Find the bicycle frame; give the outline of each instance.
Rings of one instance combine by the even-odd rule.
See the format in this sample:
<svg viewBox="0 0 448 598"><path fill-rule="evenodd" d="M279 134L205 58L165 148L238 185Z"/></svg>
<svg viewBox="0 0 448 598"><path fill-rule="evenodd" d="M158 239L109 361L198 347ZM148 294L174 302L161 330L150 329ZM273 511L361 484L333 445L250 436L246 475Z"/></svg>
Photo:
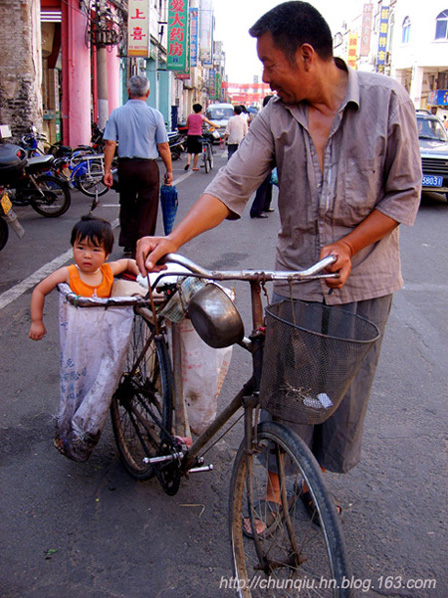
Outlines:
<svg viewBox="0 0 448 598"><path fill-rule="evenodd" d="M252 332L249 338L245 337L239 344L252 354L252 376L229 404L225 407L185 453L174 452L167 456L144 458L145 463L155 464L172 461L181 458L182 462L180 468L182 474L209 469L211 467L193 468L195 464L200 463L199 453L241 407L245 408L245 430L247 447L250 447L253 423L253 410L258 403L258 393L261 375L264 337L264 333L261 329L263 324L263 312L261 294L262 285L267 281L286 280L294 282L302 282L324 278L336 278L339 274L320 274L324 269L335 261L335 256L329 256L306 270L298 272L283 272L243 270L239 271L210 271L199 266L187 258L178 254L168 254L165 258L164 263L173 263L188 269L194 277L218 281L246 281L250 283L251 291ZM79 297L70 291L65 297L69 302L79 307L90 307L133 306L137 308L151 308L151 300L143 297L127 297L103 299ZM185 271L164 273L162 270L152 285L154 289L165 276L176 277L185 277ZM179 375L179 369L174 366L174 376ZM185 409L185 405L180 405L181 409Z"/></svg>

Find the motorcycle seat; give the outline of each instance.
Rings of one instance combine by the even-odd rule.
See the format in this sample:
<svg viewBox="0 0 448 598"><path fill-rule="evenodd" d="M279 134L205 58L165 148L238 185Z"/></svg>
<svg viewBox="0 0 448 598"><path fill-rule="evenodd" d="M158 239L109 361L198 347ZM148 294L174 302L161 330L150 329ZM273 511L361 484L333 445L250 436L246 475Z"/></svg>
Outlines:
<svg viewBox="0 0 448 598"><path fill-rule="evenodd" d="M37 173L49 168L54 162L54 157L51 155L46 155L42 156L38 156L29 158L27 163L25 167L25 171L29 174Z"/></svg>

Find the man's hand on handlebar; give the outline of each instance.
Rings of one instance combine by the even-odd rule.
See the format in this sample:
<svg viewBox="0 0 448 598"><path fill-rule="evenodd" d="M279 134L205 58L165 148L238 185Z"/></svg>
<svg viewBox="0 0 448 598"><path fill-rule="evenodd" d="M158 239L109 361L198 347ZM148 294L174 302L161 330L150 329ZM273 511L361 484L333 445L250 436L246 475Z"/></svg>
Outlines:
<svg viewBox="0 0 448 598"><path fill-rule="evenodd" d="M157 265L157 262L167 254L177 252L178 246L168 237L144 237L138 240L136 248L136 259L138 267L143 276L145 276L150 272L157 272L166 269L166 266L161 265Z"/></svg>
<svg viewBox="0 0 448 598"><path fill-rule="evenodd" d="M319 259L322 259L331 254L335 255L337 259L334 263L327 267L325 271L332 272L338 272L340 277L336 278L326 279L325 281L328 287L335 289L341 288L346 282L351 272L351 263L352 251L350 245L341 240L335 242L322 248Z"/></svg>

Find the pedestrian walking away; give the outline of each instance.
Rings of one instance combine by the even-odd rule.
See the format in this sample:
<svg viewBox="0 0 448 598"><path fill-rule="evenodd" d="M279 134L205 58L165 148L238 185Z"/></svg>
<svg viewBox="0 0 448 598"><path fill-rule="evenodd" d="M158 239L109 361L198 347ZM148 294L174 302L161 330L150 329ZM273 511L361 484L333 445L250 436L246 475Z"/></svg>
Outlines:
<svg viewBox="0 0 448 598"><path fill-rule="evenodd" d="M229 119L223 139L224 144L227 140L228 156L228 161L237 150L239 145L247 134L248 130L248 121L243 115L241 106L234 106L234 116Z"/></svg>
<svg viewBox="0 0 448 598"><path fill-rule="evenodd" d="M159 169L156 160L160 154L165 166L165 183L171 185L173 176L172 172L171 155L165 126L162 113L146 104L150 92L148 78L141 76L132 76L128 83L129 100L125 105L115 109L111 114L106 126L104 134L105 143L104 160L105 173L104 182L109 187L113 186L112 163L116 149L118 153L118 173L120 193L120 226L119 245L124 247L124 254L135 257L136 240L143 235L155 235L159 196Z"/></svg>
<svg viewBox="0 0 448 598"><path fill-rule="evenodd" d="M327 270L340 273L338 278L316 281L290 288L288 283L276 283L276 299L288 298L332 306L369 318L383 333L394 293L402 287L398 231L399 224L412 225L419 207L422 175L414 105L404 87L388 76L351 69L343 60L333 57L332 33L322 15L307 2L292 1L277 5L255 23L249 32L257 41L257 53L263 65L263 80L277 94L253 121L235 159L228 161L189 212L168 237L140 239L137 260L141 271L153 270L158 260L167 253L176 252L181 245L224 220L239 218L252 194L276 165L279 179L279 206L281 225L276 248L276 269L281 270L301 270L320 259L333 254L337 259ZM360 461L363 425L380 350L378 341L369 352L337 410L324 423L314 426L287 425L298 432L308 443L321 467L339 473L347 472ZM265 499L280 504L276 470L268 465L270 483ZM301 497L309 507L313 501L304 488Z"/></svg>
<svg viewBox="0 0 448 598"><path fill-rule="evenodd" d="M197 103L193 105L193 113L188 116L187 121L188 130L187 133L187 163L184 168L186 170L190 169L192 155L193 157L193 171L197 171L200 169L197 167L199 155L202 153L202 145L200 139L202 135L202 128L204 122L215 128L216 125L202 114L202 105Z"/></svg>
<svg viewBox="0 0 448 598"><path fill-rule="evenodd" d="M267 218L267 213L275 211L271 208L273 184L271 178L271 174L270 172L257 190L252 204L250 210L250 218ZM263 100L263 109L273 96L271 95L266 95Z"/></svg>

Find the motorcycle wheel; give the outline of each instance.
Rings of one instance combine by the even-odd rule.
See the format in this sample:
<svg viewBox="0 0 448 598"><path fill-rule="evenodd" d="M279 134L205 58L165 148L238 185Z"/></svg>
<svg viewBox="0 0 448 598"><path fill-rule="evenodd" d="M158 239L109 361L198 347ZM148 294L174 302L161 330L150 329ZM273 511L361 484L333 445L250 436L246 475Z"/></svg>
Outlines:
<svg viewBox="0 0 448 598"><path fill-rule="evenodd" d="M9 235L9 230L8 225L1 217L0 219L0 251L3 249L7 242Z"/></svg>
<svg viewBox="0 0 448 598"><path fill-rule="evenodd" d="M71 202L70 192L67 184L59 178L49 175L40 175L34 180L44 195L42 195L35 189L30 189L27 195L31 206L40 215L51 218L58 217L64 214L70 206Z"/></svg>

